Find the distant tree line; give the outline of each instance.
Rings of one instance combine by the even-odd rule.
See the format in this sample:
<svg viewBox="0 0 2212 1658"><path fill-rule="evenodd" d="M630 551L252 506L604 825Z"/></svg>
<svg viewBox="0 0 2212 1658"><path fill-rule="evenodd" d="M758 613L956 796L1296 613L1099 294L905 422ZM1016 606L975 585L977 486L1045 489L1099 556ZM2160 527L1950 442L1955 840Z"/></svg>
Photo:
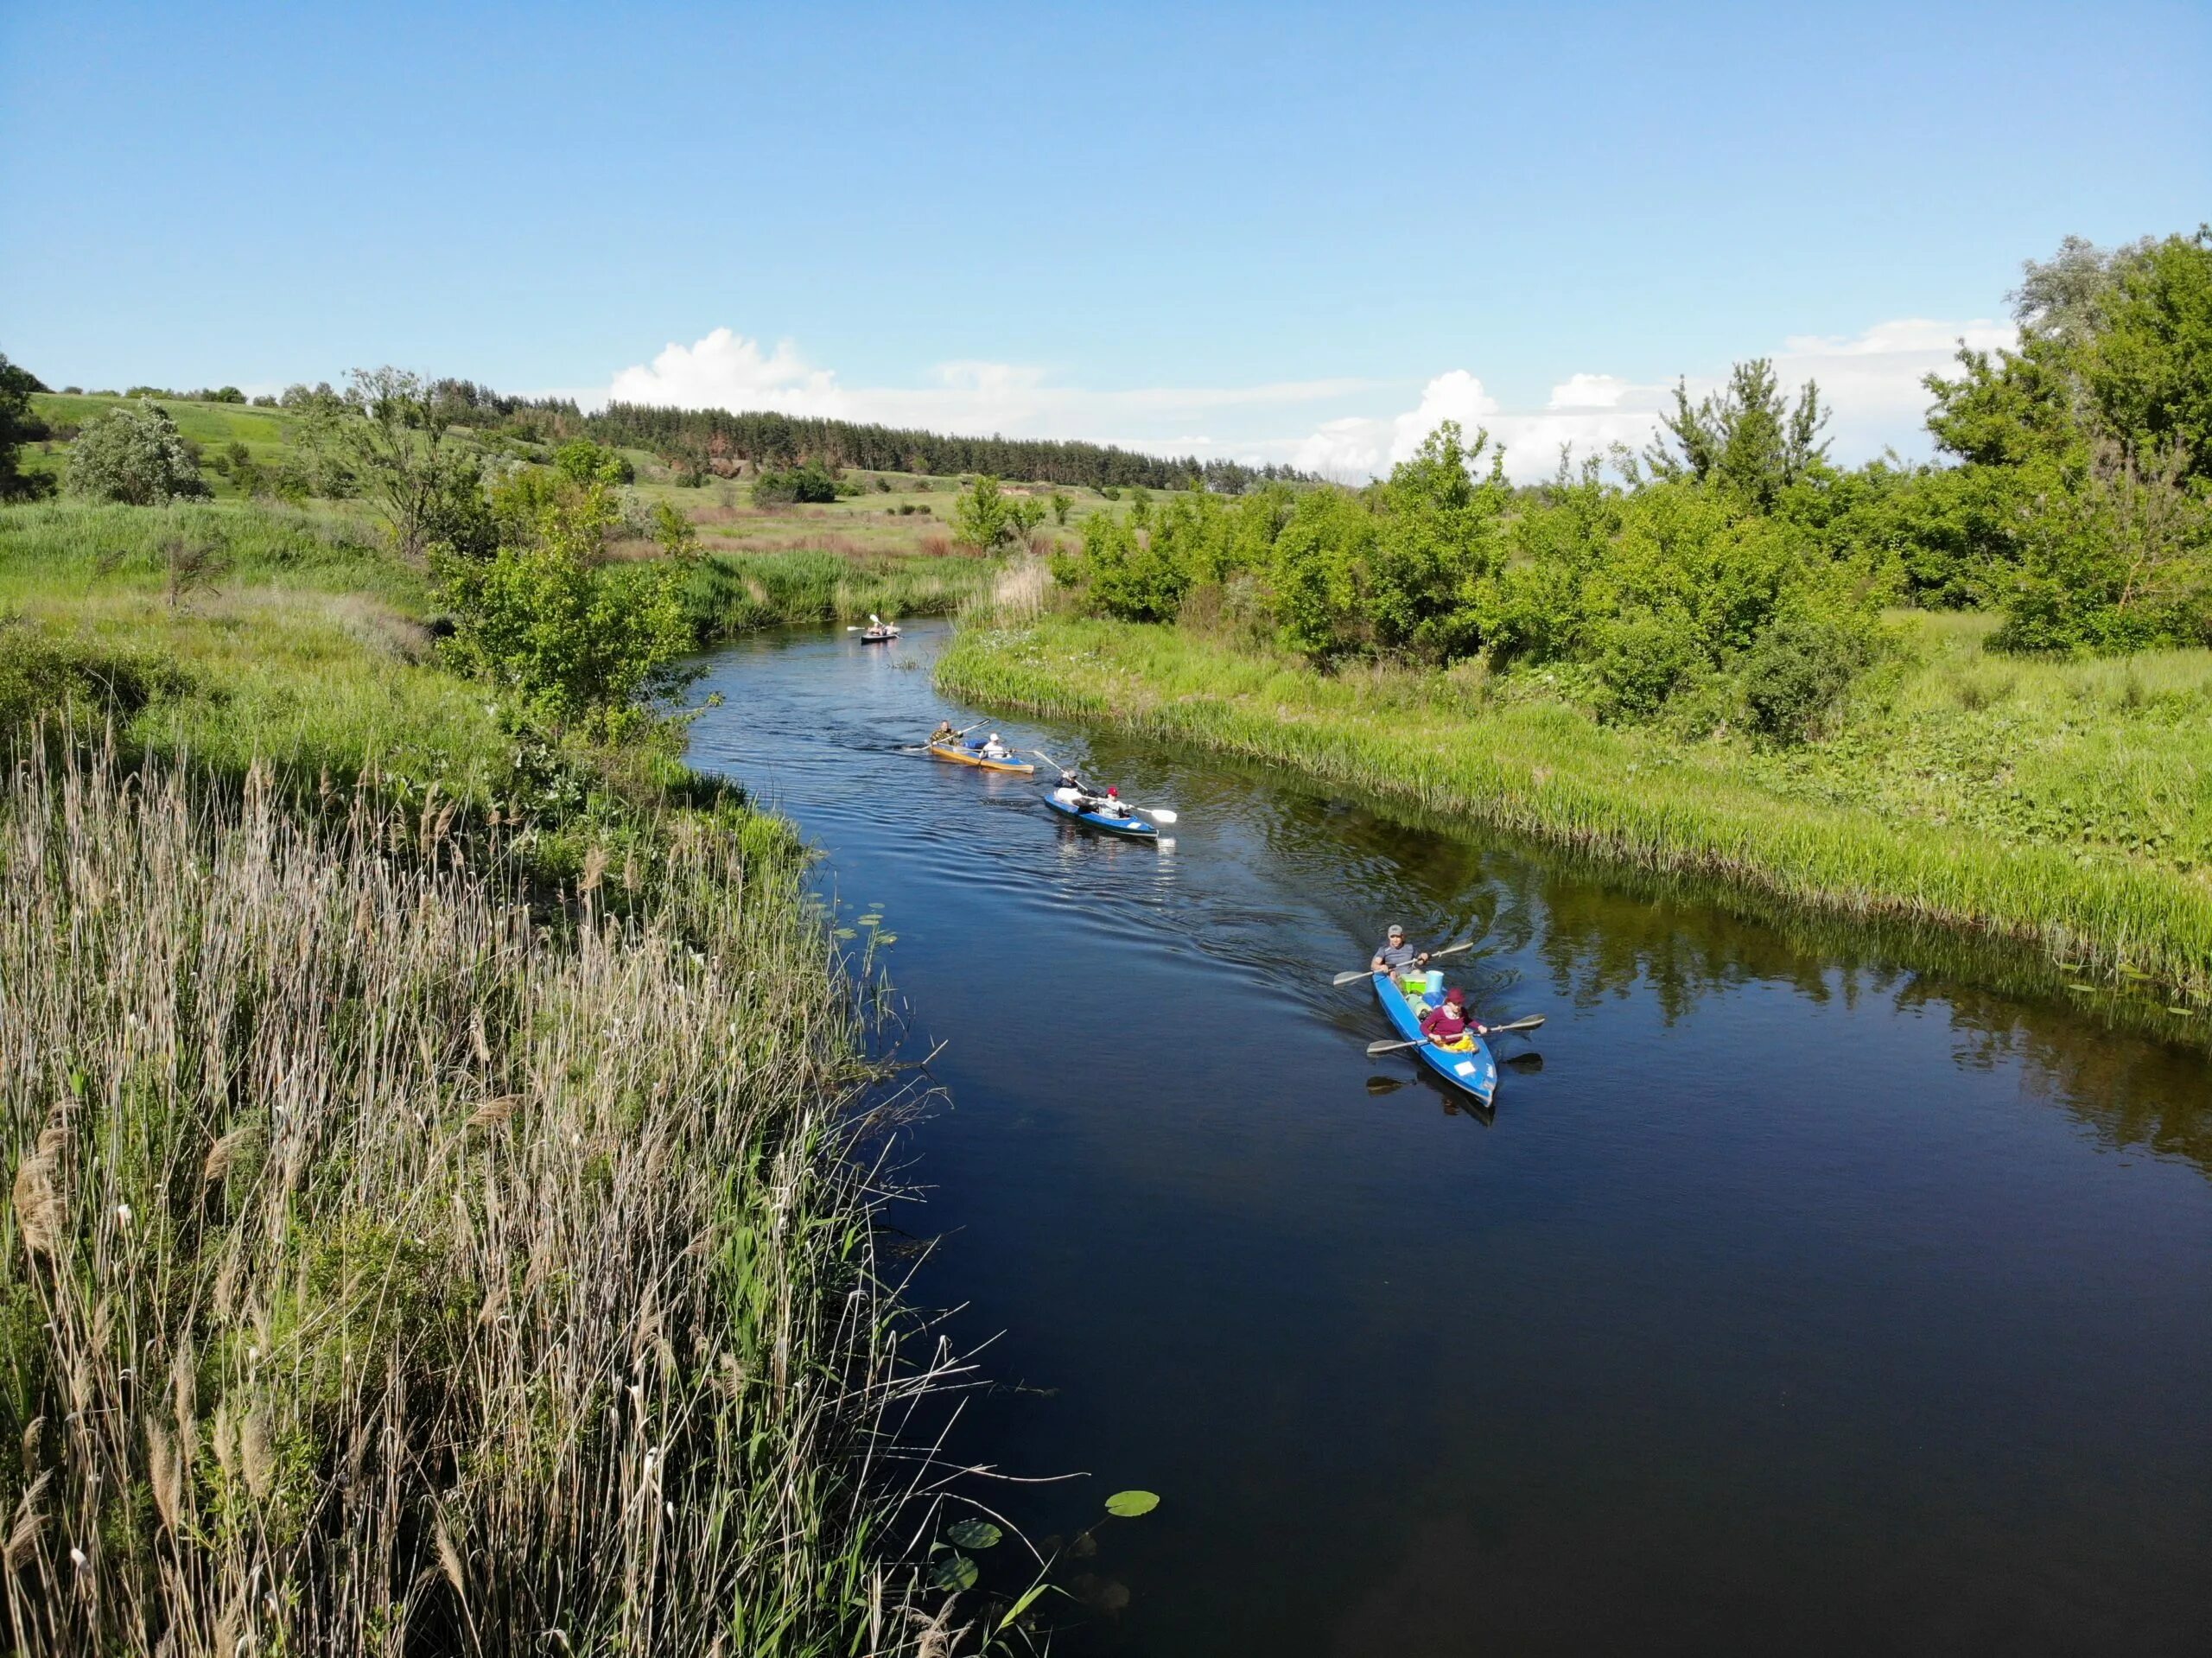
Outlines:
<svg viewBox="0 0 2212 1658"><path fill-rule="evenodd" d="M1285 467L1249 467L1232 461L1164 458L1109 445L1058 440L965 436L770 412L738 413L617 403L583 420L583 429L601 443L650 450L697 478L743 467L785 472L808 464L832 472L846 467L947 475L983 473L1006 480L1107 487L1178 488L1197 480L1217 493L1240 494L1262 482L1316 482L1311 476Z"/></svg>

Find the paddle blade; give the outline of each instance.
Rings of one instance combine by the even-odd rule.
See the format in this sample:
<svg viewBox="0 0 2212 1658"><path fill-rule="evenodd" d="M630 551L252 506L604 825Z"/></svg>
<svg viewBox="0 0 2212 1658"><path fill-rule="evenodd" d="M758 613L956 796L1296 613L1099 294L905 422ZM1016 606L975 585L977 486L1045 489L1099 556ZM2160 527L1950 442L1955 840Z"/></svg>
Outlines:
<svg viewBox="0 0 2212 1658"><path fill-rule="evenodd" d="M1353 983L1374 976L1370 970L1363 969L1339 973L1332 980L1332 985L1339 987Z"/></svg>
<svg viewBox="0 0 2212 1658"><path fill-rule="evenodd" d="M1178 813L1169 809L1152 809L1139 807L1134 809L1152 817L1159 823L1172 825L1179 821Z"/></svg>

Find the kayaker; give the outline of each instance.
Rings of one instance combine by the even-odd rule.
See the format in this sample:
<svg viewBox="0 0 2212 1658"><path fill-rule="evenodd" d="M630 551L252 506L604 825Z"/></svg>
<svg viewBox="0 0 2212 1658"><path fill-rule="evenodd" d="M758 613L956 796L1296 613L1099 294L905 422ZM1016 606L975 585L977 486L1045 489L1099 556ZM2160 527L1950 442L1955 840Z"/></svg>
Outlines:
<svg viewBox="0 0 2212 1658"><path fill-rule="evenodd" d="M956 743L960 734L950 723L950 720L942 720L929 739L929 745L932 746L949 746Z"/></svg>
<svg viewBox="0 0 2212 1658"><path fill-rule="evenodd" d="M1401 924L1393 924L1388 928L1385 943L1377 950L1370 963L1370 971L1376 973L1389 972L1394 978L1400 977L1414 968L1423 967L1429 958L1427 953L1418 951L1406 941L1404 929Z"/></svg>
<svg viewBox="0 0 2212 1658"><path fill-rule="evenodd" d="M999 734L993 732L988 737L979 751L983 758L989 759L1001 760L1009 758L1012 751L1001 740Z"/></svg>
<svg viewBox="0 0 2212 1658"><path fill-rule="evenodd" d="M1433 1045L1449 1049L1459 1045L1471 1030L1477 1035L1487 1034L1487 1027L1467 1016L1464 1004L1465 993L1457 986L1447 989L1441 1005L1424 1010L1420 1017L1420 1028Z"/></svg>

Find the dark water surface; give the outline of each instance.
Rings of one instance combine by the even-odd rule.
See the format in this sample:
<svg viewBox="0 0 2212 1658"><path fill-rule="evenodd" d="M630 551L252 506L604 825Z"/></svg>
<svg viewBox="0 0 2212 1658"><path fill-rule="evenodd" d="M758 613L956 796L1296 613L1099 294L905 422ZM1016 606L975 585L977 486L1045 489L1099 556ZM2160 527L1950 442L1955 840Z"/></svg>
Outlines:
<svg viewBox="0 0 2212 1658"><path fill-rule="evenodd" d="M907 1223L946 1236L918 1286L956 1320L1001 1387L967 1403L950 1449L1016 1475L1088 1474L1065 1485L974 1487L1037 1536L1078 1532L1119 1488L1160 1492L1154 1515L1109 1524L1057 1575L1091 1601L1061 1654L2212 1653L2212 1074L2199 1057L2097 1030L2059 1007L1946 985L1840 945L1824 955L1694 899L1652 900L1520 849L1411 829L1290 778L1110 735L1004 720L998 728L1183 813L1172 848L1116 842L1050 816L1032 783L896 753L949 711L930 685L942 628L918 625L886 650L840 633L773 635L719 655L709 683L728 699L696 727L695 759L735 773L804 826L849 912L881 911L890 971L948 1102L913 1135L930 1200ZM1541 1070L1505 1071L1494 1118L1473 1115L1400 1058L1363 1056L1388 1028L1366 988L1330 988L1395 918L1436 943L1480 928L1494 952L1460 972L1489 1017L1545 1013ZM1010 1543L984 1556L987 1587L1027 1582Z"/></svg>

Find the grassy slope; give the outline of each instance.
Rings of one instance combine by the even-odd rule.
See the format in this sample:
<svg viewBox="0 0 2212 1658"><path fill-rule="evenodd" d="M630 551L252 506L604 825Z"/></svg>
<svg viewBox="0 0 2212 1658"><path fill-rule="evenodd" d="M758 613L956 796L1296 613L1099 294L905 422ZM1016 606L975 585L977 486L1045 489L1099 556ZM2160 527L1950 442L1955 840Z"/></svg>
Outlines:
<svg viewBox="0 0 2212 1658"><path fill-rule="evenodd" d="M2200 1005L2212 999L2212 886L2203 859L2211 837L2212 654L2183 652L2126 665L2021 667L1986 662L1973 651L1974 626L1944 621L1923 629L1922 664L1856 715L1841 741L1795 755L1765 754L1735 739L1682 745L1655 732L1602 727L1578 708L1469 673L1319 675L1294 663L1163 628L1051 619L1026 628L969 629L940 667L947 689L983 701L1090 716L1293 766L1322 778L1649 868L1718 877L1837 913L1929 922L2011 937L2118 976L2144 975Z"/></svg>

